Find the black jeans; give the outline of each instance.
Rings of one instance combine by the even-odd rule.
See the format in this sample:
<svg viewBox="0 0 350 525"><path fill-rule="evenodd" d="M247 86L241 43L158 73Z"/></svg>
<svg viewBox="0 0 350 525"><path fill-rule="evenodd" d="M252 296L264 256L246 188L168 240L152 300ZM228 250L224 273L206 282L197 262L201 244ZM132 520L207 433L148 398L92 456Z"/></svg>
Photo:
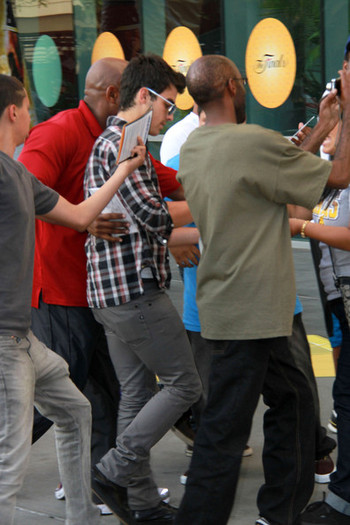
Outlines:
<svg viewBox="0 0 350 525"><path fill-rule="evenodd" d="M346 511L350 513L350 331L345 314L343 304L341 299L337 299L329 302L332 311L339 320L342 332L342 342L340 354L338 361L336 377L333 388L334 408L337 414L338 446L337 470L331 476L331 481L329 485L329 490L344 500L349 503L346 509L342 508L342 512Z"/></svg>
<svg viewBox="0 0 350 525"><path fill-rule="evenodd" d="M234 500L242 454L250 433L253 416L261 393L268 408L264 417L265 442L263 452L265 483L259 490L258 499L259 513L273 524L284 525L293 525L312 494L314 483L315 433L315 411L312 394L309 383L297 365L290 351L286 337L269 339L240 341L212 341L213 357L210 377L208 402L203 414L200 427L197 433L186 489L176 520L177 525L224 525L228 521Z"/></svg>
<svg viewBox="0 0 350 525"><path fill-rule="evenodd" d="M312 366L310 348L302 319L302 314L301 313L294 315L292 335L288 339L289 347L295 359L296 364L304 375L310 386L313 396L315 408L315 436L316 440L315 447L315 460L321 459L327 455L329 455L336 446L336 441L328 435L325 427L321 426L320 417L320 411L318 391L316 382Z"/></svg>

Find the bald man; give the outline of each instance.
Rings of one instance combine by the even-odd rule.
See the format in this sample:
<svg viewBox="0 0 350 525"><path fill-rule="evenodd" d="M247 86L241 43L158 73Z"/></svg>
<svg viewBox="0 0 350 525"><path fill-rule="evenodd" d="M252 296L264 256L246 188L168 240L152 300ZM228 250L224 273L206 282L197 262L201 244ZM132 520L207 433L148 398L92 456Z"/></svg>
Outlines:
<svg viewBox="0 0 350 525"><path fill-rule="evenodd" d="M207 55L192 63L186 78L188 89L195 101L206 112L206 125L194 130L182 148L178 175L195 222L200 231L203 247L197 278L197 302L203 336L212 347L212 356L208 399L196 437L185 494L176 519L177 525L223 525L228 522L233 504L243 450L250 433L253 415L261 393L268 408L265 414L263 459L265 482L259 490L257 501L260 515L255 525L299 525L300 515L313 491L315 447L315 410L309 381L287 342L291 334L296 292L287 208L288 202L311 208L318 203L325 185L343 188L350 183L350 154L346 156L346 132L341 137L341 154L332 164L298 148L280 134L255 125L245 124L245 98L244 79L232 61L220 55ZM329 130L320 118L309 142L310 151ZM337 107L335 91L327 99L328 110ZM342 88L350 98L350 75Z"/></svg>
<svg viewBox="0 0 350 525"><path fill-rule="evenodd" d="M117 415L119 395L119 387L109 355L102 326L96 322L86 302L86 259L84 247L86 235L63 227L37 221L36 228L36 245L32 303L32 330L37 337L68 362L72 380L88 398L92 406L92 463L94 464L115 444ZM91 65L86 77L84 97L77 108L64 111L32 128L19 159L37 178L75 204L83 201L83 181L86 164L95 141L105 128L107 119L118 112L120 78L128 62L115 58L104 58ZM115 234L127 233L127 226L120 219L120 214L104 214L95 225L94 233L109 239L112 228ZM163 192L176 198L181 198L183 194L181 186L176 180L174 170L160 170L160 182L163 186ZM52 424L36 412L33 433L33 441L39 439ZM60 485L54 493L58 499L64 498L64 489ZM109 511L103 506L99 508L104 514Z"/></svg>

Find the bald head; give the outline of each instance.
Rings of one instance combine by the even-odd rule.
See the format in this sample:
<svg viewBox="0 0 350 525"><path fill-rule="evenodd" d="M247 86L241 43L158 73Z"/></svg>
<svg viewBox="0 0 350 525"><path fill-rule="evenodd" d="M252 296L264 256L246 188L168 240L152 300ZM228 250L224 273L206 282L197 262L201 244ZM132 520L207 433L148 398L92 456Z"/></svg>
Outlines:
<svg viewBox="0 0 350 525"><path fill-rule="evenodd" d="M104 130L108 116L117 115L119 108L119 93L121 77L127 64L125 60L109 57L95 61L87 72L85 83L84 100Z"/></svg>
<svg viewBox="0 0 350 525"><path fill-rule="evenodd" d="M199 106L203 106L208 103L216 99L223 97L224 92L227 82L230 78L238 78L241 76L237 68L233 62L226 57L219 55L206 55L197 59L190 67L187 74L186 81L189 92Z"/></svg>
<svg viewBox="0 0 350 525"><path fill-rule="evenodd" d="M123 72L127 64L127 61L117 58L107 57L96 61L92 64L87 73L85 83L85 96L89 96L90 92L100 90L106 90L109 85L113 85L118 86Z"/></svg>
<svg viewBox="0 0 350 525"><path fill-rule="evenodd" d="M234 110L234 121L241 123L245 121L245 90L242 81L242 77L236 65L231 60L224 56L220 55L206 55L197 59L189 68L186 78L186 82L189 92L197 104L204 109L207 115L207 120L211 121L213 116L217 116L219 113L224 114L232 106Z"/></svg>

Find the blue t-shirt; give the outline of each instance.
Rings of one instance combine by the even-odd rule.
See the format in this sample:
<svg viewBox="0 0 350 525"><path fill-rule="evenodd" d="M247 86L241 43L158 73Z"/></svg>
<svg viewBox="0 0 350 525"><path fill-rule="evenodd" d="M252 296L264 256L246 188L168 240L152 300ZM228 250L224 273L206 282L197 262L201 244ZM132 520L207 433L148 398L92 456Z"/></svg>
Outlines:
<svg viewBox="0 0 350 525"><path fill-rule="evenodd" d="M183 307L183 322L187 330L195 332L200 332L201 330L197 305L196 303L197 277L197 266L193 266L192 268L184 268L183 277L184 275L184 284Z"/></svg>
<svg viewBox="0 0 350 525"><path fill-rule="evenodd" d="M171 168L177 171L178 171L179 167L179 160L180 154L178 154L176 155L167 161L166 166Z"/></svg>
<svg viewBox="0 0 350 525"><path fill-rule="evenodd" d="M303 311L303 307L301 302L298 296L296 296L296 304L295 308L294 315L296 315L302 312Z"/></svg>

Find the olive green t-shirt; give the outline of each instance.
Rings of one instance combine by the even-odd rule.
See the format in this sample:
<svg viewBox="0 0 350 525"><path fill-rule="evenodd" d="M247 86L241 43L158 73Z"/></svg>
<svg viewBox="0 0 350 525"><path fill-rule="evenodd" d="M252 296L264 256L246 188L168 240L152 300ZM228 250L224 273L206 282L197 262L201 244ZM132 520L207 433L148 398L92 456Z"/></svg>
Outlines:
<svg viewBox="0 0 350 525"><path fill-rule="evenodd" d="M203 251L197 274L197 301L203 337L210 339L258 339L290 335L296 298L290 233L286 203L295 204L312 209L319 200L331 170L331 163L301 150L278 133L253 125L222 124L215 126L204 126L194 131L181 149L178 177L184 188L186 197L203 243Z"/></svg>

